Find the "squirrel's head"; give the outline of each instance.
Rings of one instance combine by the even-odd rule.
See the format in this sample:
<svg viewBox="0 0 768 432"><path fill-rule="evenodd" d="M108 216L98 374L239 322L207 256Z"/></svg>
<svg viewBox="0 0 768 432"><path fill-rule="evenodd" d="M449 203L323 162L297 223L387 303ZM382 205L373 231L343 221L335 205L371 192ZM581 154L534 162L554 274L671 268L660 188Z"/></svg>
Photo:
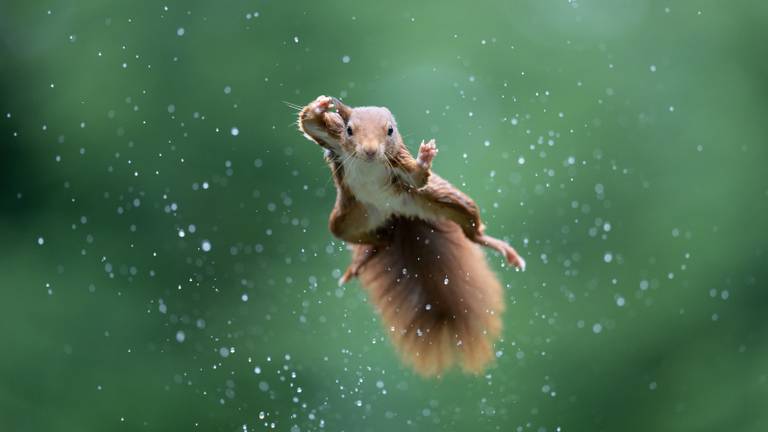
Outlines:
<svg viewBox="0 0 768 432"><path fill-rule="evenodd" d="M393 114L385 107L362 107L352 108L345 105L335 98L333 102L344 122L344 129L341 133L340 143L343 151L352 157L356 157L368 161L381 160L392 154L402 143Z"/></svg>

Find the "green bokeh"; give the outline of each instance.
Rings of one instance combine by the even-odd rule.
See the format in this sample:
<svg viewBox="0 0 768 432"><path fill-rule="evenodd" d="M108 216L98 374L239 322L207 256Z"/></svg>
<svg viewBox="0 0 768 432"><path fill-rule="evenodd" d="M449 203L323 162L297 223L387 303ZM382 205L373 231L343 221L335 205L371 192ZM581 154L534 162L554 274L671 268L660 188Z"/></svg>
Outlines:
<svg viewBox="0 0 768 432"><path fill-rule="evenodd" d="M765 431L768 427L768 255L768 79L768 7L759 2L682 1L358 2L345 1L123 2L73 1L0 3L0 320L4 334L0 359L0 431L156 430L411 431ZM527 273L503 269L499 255L488 255L506 286L507 311L496 364L479 378L454 372L438 380L423 380L401 365L358 283L337 289L336 278L349 259L343 245L331 238L326 223L335 193L319 149L295 131L295 111L283 102L303 105L322 93L340 96L353 105L388 105L413 151L420 140L435 137L441 150L434 169L478 200L491 233L508 239L529 260Z"/></svg>

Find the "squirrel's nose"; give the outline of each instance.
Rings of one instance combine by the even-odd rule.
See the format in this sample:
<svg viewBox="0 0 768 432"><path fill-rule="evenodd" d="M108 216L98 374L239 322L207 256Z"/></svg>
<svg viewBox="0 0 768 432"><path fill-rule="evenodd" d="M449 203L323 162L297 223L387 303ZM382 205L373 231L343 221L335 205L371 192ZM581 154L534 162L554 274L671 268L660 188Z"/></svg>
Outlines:
<svg viewBox="0 0 768 432"><path fill-rule="evenodd" d="M377 153L377 151L376 149L368 148L370 149L365 149L364 152L365 156L370 160L374 159Z"/></svg>

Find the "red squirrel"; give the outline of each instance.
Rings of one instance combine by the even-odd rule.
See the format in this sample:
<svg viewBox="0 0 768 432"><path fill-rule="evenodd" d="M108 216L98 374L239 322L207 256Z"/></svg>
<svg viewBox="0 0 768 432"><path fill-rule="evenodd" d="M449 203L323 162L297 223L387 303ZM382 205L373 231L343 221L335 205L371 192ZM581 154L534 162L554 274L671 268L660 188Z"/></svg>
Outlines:
<svg viewBox="0 0 768 432"><path fill-rule="evenodd" d="M458 361L465 372L480 374L494 357L493 344L499 336L502 326L500 315L504 309L503 291L500 283L487 264L479 244L499 251L512 266L524 271L525 262L512 247L503 241L485 234L477 205L464 193L430 170L437 151L435 141L422 142L416 159L411 155L403 141L392 113L385 107L349 107L335 98L320 96L300 111L298 125L306 137L323 147L337 191L337 198L329 219L329 228L333 235L351 244L352 262L338 282L342 284L358 276L380 314L388 332L404 361L424 376L440 375Z"/></svg>

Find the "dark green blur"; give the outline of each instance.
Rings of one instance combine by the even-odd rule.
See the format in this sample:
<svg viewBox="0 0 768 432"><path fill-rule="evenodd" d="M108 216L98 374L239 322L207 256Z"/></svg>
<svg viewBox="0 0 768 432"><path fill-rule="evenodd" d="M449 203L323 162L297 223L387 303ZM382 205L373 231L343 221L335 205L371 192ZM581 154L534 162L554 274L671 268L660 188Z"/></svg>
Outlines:
<svg viewBox="0 0 768 432"><path fill-rule="evenodd" d="M0 2L0 430L5 431L652 431L764 431L768 429L768 125L768 7L761 2L669 1L362 2L358 1L19 1ZM358 283L337 289L336 279L349 260L344 245L333 240L325 225L336 194L318 148L296 132L294 104L303 105L321 94L337 95L352 105L385 105L394 112L410 149L434 136L440 149L434 169L478 200L491 233L509 240L529 261L525 274L503 268L499 255L488 256L506 287L505 327L495 365L478 378L454 372L438 380L423 380L400 363Z"/></svg>

